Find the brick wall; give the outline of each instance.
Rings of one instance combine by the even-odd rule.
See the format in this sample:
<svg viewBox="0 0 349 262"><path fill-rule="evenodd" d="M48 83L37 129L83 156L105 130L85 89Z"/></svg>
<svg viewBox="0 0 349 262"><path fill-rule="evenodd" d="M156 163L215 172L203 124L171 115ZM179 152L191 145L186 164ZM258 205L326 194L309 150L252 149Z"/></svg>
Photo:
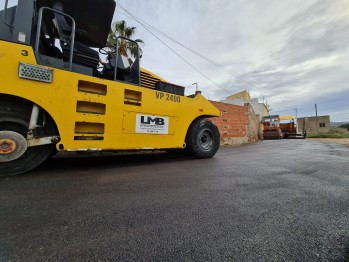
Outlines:
<svg viewBox="0 0 349 262"><path fill-rule="evenodd" d="M240 106L219 102L210 101L221 111L221 115L222 116L210 119L218 126L220 132L221 138L221 144L230 145L254 142L258 140L259 118L254 112L250 105Z"/></svg>

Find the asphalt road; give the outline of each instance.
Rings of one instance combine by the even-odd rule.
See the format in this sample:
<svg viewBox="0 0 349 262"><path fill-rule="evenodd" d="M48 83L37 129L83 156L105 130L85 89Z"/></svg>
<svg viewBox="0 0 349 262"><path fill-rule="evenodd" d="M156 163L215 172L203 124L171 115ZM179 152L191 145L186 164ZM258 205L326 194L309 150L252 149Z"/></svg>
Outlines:
<svg viewBox="0 0 349 262"><path fill-rule="evenodd" d="M0 178L0 261L349 261L349 146L330 144L308 140L282 140L278 141L266 141L247 146L222 148L213 159L198 160L183 156L175 156L163 153L139 155L96 157L60 157L52 159L40 169L25 175Z"/></svg>

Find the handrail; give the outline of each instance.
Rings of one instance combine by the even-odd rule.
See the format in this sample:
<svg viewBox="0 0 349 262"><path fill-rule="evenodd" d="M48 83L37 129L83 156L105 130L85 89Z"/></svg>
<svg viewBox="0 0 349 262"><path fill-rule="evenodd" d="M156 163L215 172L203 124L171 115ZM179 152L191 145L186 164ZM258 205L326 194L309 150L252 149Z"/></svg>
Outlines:
<svg viewBox="0 0 349 262"><path fill-rule="evenodd" d="M72 27L70 48L69 61L69 71L72 71L73 57L74 48L75 40L75 36L76 24L74 18L69 15L54 9L47 7L41 7L39 11L38 22L36 35L35 46L34 51L35 49L35 53L38 53L39 49L40 36L41 32L42 21L43 13L44 10L48 10L53 12L56 13L60 14L69 18L72 20ZM7 1L9 0L5 0Z"/></svg>

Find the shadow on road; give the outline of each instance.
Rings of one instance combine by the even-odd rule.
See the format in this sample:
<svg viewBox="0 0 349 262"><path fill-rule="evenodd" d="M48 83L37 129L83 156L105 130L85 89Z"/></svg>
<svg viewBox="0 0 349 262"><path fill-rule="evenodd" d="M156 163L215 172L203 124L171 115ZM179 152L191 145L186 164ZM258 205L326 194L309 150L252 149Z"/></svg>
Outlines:
<svg viewBox="0 0 349 262"><path fill-rule="evenodd" d="M182 161L193 160L195 158L179 154L173 154L165 152L147 152L145 153L132 153L120 155L83 155L85 154L59 155L54 157L50 159L45 163L37 170L43 171L58 170L64 170L66 169L73 170L92 169L90 168L97 169L111 167L109 168L125 167L130 166L153 165L159 163L168 163Z"/></svg>

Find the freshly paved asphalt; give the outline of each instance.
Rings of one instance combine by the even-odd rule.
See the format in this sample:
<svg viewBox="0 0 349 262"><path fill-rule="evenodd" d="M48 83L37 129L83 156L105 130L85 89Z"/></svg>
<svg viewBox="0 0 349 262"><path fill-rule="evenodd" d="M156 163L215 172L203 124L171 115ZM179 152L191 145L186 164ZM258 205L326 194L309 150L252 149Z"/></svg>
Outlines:
<svg viewBox="0 0 349 262"><path fill-rule="evenodd" d="M161 153L138 155L97 157L55 157L40 169L25 175L0 178L0 261L349 261L349 147L306 140L282 140L278 141L265 141L251 145L221 149L213 159L201 160Z"/></svg>

